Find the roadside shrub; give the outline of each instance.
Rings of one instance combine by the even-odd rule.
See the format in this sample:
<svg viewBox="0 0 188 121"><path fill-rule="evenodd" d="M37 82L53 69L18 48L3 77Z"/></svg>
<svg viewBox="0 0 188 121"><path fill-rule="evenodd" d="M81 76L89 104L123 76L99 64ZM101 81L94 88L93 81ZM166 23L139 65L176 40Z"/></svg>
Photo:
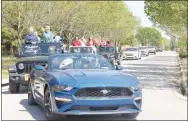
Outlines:
<svg viewBox="0 0 188 121"><path fill-rule="evenodd" d="M5 69L7 69L8 66L11 65L15 64L17 59L18 58L16 58L13 56L8 57L6 56L2 56L2 70Z"/></svg>
<svg viewBox="0 0 188 121"><path fill-rule="evenodd" d="M180 50L179 55L180 58L187 58L188 56L186 51Z"/></svg>

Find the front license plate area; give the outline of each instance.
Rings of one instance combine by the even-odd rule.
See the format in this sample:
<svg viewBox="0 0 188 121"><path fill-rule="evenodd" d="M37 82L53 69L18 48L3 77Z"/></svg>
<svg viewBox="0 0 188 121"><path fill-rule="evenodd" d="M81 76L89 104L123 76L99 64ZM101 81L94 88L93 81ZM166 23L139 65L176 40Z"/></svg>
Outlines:
<svg viewBox="0 0 188 121"><path fill-rule="evenodd" d="M28 81L29 79L29 74L25 74L25 81Z"/></svg>

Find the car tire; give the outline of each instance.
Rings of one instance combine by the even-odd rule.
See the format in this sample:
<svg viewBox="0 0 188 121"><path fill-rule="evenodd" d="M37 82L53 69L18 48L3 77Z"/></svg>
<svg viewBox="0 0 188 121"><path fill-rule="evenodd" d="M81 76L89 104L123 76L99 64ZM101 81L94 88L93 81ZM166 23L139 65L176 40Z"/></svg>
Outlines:
<svg viewBox="0 0 188 121"><path fill-rule="evenodd" d="M140 113L131 113L129 114L123 114L123 116L131 119L135 119L139 114Z"/></svg>
<svg viewBox="0 0 188 121"><path fill-rule="evenodd" d="M54 118L54 114L52 112L51 106L50 93L49 88L47 87L44 94L44 104L45 104L44 108L45 116L47 120L53 120Z"/></svg>
<svg viewBox="0 0 188 121"><path fill-rule="evenodd" d="M20 88L20 84L18 83L14 83L13 81L9 80L9 91L12 93L18 93Z"/></svg>
<svg viewBox="0 0 188 121"><path fill-rule="evenodd" d="M156 54L156 52L153 53Z"/></svg>
<svg viewBox="0 0 188 121"><path fill-rule="evenodd" d="M35 101L32 90L31 83L29 81L28 92L28 104L31 105L36 105L37 103Z"/></svg>

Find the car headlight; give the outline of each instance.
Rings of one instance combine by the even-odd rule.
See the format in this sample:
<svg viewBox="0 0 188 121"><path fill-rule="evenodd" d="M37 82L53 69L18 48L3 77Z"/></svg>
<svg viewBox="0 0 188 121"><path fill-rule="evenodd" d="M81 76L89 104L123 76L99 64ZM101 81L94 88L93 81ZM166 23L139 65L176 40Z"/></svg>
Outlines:
<svg viewBox="0 0 188 121"><path fill-rule="evenodd" d="M19 63L18 66L18 67L20 70L24 69L24 64L23 63Z"/></svg>
<svg viewBox="0 0 188 121"><path fill-rule="evenodd" d="M58 92L65 91L69 91L73 89L73 87L64 85L54 85L52 88L52 90Z"/></svg>
<svg viewBox="0 0 188 121"><path fill-rule="evenodd" d="M141 91L141 87L142 86L139 85L131 87L132 90L135 91Z"/></svg>

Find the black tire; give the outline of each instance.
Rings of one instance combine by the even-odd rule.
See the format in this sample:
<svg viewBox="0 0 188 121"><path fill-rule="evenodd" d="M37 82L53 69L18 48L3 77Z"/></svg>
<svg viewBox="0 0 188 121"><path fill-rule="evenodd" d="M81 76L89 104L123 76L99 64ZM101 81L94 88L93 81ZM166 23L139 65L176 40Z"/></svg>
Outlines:
<svg viewBox="0 0 188 121"><path fill-rule="evenodd" d="M18 93L20 88L20 84L18 83L14 83L13 81L9 80L9 91L12 93Z"/></svg>
<svg viewBox="0 0 188 121"><path fill-rule="evenodd" d="M55 116L54 115L52 112L51 105L50 94L48 86L45 91L44 97L44 101L45 107L44 106L45 116L47 120L53 120Z"/></svg>
<svg viewBox="0 0 188 121"><path fill-rule="evenodd" d="M135 119L139 114L140 113L131 113L129 114L122 114L123 116L131 119Z"/></svg>
<svg viewBox="0 0 188 121"><path fill-rule="evenodd" d="M153 53L156 54L156 52Z"/></svg>
<svg viewBox="0 0 188 121"><path fill-rule="evenodd" d="M31 87L31 83L29 81L28 92L28 104L31 105L36 105L37 103L36 104L35 100L33 96L33 93Z"/></svg>

